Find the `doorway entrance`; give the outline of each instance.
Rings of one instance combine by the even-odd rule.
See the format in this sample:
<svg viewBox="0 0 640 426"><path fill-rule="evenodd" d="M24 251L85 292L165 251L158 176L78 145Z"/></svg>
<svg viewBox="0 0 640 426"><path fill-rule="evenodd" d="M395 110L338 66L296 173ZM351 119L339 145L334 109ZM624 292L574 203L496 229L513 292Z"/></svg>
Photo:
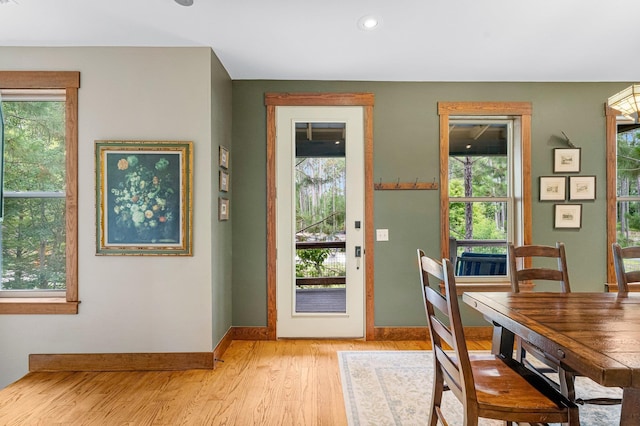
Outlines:
<svg viewBox="0 0 640 426"><path fill-rule="evenodd" d="M276 109L276 170L278 192L276 208L277 243L277 337L350 337L355 338L364 337L364 234L364 145L363 108L356 106L339 107L321 106L281 106Z"/></svg>
<svg viewBox="0 0 640 426"><path fill-rule="evenodd" d="M364 201L365 205L364 224L365 245L368 249L363 251L365 282L365 340L375 340L374 315L374 254L373 211L373 117L374 95L370 93L266 93L265 98L267 121L267 187L266 201L267 205L267 256L266 260L267 272L267 327L263 330L257 330L254 337L276 340L277 318L277 276L276 265L278 257L276 247L277 228L276 223L276 201L277 197L276 182L276 108L283 106L358 106L363 108L364 148Z"/></svg>

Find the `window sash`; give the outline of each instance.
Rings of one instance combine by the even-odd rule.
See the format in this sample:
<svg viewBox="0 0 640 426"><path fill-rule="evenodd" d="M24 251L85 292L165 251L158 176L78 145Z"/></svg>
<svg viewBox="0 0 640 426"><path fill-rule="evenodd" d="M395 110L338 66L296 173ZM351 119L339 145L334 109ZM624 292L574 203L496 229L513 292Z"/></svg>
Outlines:
<svg viewBox="0 0 640 426"><path fill-rule="evenodd" d="M514 159L514 126L513 119L505 117L490 117L466 118L451 117L449 126L453 126L458 123L469 124L505 124L507 129L507 169L506 173L507 187L507 192L506 196L483 196L459 197L449 196L449 205L456 203L480 203L484 202L495 203L506 203L507 209L505 250L506 248L506 243L513 240L517 223L514 219L514 167L513 163ZM509 280L508 272L504 275L497 275L489 276L485 275L475 276L457 276L457 281L462 282L503 282ZM449 238L452 236L450 226L446 231ZM449 154L448 164L451 161Z"/></svg>

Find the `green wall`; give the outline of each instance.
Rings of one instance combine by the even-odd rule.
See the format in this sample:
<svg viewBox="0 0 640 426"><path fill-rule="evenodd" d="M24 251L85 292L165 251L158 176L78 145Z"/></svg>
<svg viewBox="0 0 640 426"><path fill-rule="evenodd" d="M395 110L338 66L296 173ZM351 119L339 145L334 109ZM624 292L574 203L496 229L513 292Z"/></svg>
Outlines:
<svg viewBox="0 0 640 426"><path fill-rule="evenodd" d="M212 335L214 348L222 340L232 324L232 266L231 253L232 241L231 237L232 227L230 221L222 222L215 220L218 208L218 197L212 196L209 200L209 210L212 214L211 256L212 294ZM232 88L230 77L215 53L211 50L211 150L210 167L212 179L213 193L215 194L219 187L219 175L218 146L224 146L231 150L232 146L231 122ZM217 192L221 196L232 198L232 192L223 193Z"/></svg>
<svg viewBox="0 0 640 426"><path fill-rule="evenodd" d="M233 177L234 197L232 209L233 229L233 326L265 326L267 321L266 278L266 111L263 100L265 92L369 92L375 95L374 120L374 181L439 181L439 131L437 105L439 101L530 101L533 107L532 128L533 243L554 244L556 240L565 242L573 291L602 291L606 279L605 138L604 104L609 96L626 87L629 83L430 83L280 81L233 81ZM426 325L416 270L416 248L422 248L428 255L439 256L439 192L426 191L375 191L374 196L374 228L389 228L390 241L375 243L375 326L413 326ZM538 176L552 175L552 148L563 147L562 130L582 149L582 174L597 176L597 200L583 203L582 229L576 230L553 230L553 202L538 202ZM482 318L466 308L463 315L467 325L482 325Z"/></svg>

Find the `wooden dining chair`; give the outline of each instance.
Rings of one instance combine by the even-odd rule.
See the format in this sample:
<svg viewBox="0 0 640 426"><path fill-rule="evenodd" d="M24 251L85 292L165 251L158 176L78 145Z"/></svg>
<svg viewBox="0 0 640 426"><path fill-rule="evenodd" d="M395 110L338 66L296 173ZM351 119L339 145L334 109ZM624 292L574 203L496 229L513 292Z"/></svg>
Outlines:
<svg viewBox="0 0 640 426"><path fill-rule="evenodd" d="M423 250L417 250L421 285L434 357L434 376L428 424L434 426L440 421L444 425L449 424L441 407L443 392L450 390L463 405L464 425L476 426L479 418L501 420L510 424L514 422L525 423L562 423L579 426L578 407L556 391L538 376L512 359L507 359L491 354L470 354L467 347L460 313L453 266L448 258L441 262L425 256ZM430 277L445 283L445 295L431 287L429 283Z"/></svg>
<svg viewBox="0 0 640 426"><path fill-rule="evenodd" d="M557 283L559 292L564 293L571 292L564 242L556 242L556 246L538 245L528 245L516 246L512 243L508 243L509 273L513 292L520 292L520 283L536 280L553 281ZM612 405L621 403L621 399L595 397L576 399L575 390L575 377L577 373L563 367L558 360L551 359L534 345L517 336L515 340L516 360L537 373L573 401L582 404ZM556 259L557 268L535 266L533 263L541 258ZM549 373L558 373L558 382L554 381L550 378ZM527 355L531 356L540 362L533 362Z"/></svg>
<svg viewBox="0 0 640 426"><path fill-rule="evenodd" d="M508 253L509 273L512 291L518 293L522 283L537 280L552 281L557 283L559 292L567 293L571 292L567 266L565 248L563 242L557 242L555 247L546 245L526 245L516 246L512 243L508 243ZM516 360L539 374L559 389L571 400L575 400L574 374L562 368L557 360L549 359L541 350L516 335L515 343L516 349ZM536 266L532 263L541 258L557 259L557 268ZM547 373L558 373L558 383L550 380ZM527 357L527 353L542 363L533 363Z"/></svg>
<svg viewBox="0 0 640 426"><path fill-rule="evenodd" d="M625 293L630 291L630 284L635 283L640 283L640 269L627 271L624 261L626 259L640 259L640 246L631 246L623 248L617 243L613 243L612 246L614 269L615 269L617 284L619 293Z"/></svg>
<svg viewBox="0 0 640 426"><path fill-rule="evenodd" d="M567 266L565 248L563 242L557 242L555 247L544 245L526 245L516 246L512 243L508 244L509 269L512 291L515 292L520 292L520 283L536 280L556 281L559 285L559 291L566 293L571 292ZM557 259L557 268L543 267L528 265L527 261L531 262L536 259L545 258Z"/></svg>

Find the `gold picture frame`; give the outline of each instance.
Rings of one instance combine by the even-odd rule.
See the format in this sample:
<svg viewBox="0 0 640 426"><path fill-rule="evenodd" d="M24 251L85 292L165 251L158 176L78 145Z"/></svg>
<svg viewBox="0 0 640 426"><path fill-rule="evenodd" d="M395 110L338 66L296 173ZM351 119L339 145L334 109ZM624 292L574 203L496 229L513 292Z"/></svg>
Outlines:
<svg viewBox="0 0 640 426"><path fill-rule="evenodd" d="M223 170L219 170L219 190L222 192L227 192L229 191L230 181L230 177L229 173Z"/></svg>
<svg viewBox="0 0 640 426"><path fill-rule="evenodd" d="M225 221L229 220L229 203L230 205L229 199L221 197L219 197L218 200L218 220L221 221Z"/></svg>
<svg viewBox="0 0 640 426"><path fill-rule="evenodd" d="M220 145L219 150L219 166L225 169L229 169L230 155L229 150L225 147Z"/></svg>
<svg viewBox="0 0 640 426"><path fill-rule="evenodd" d="M120 141L100 140L95 142L96 194L96 255L167 255L192 256L192 235L193 145L191 141Z"/></svg>

